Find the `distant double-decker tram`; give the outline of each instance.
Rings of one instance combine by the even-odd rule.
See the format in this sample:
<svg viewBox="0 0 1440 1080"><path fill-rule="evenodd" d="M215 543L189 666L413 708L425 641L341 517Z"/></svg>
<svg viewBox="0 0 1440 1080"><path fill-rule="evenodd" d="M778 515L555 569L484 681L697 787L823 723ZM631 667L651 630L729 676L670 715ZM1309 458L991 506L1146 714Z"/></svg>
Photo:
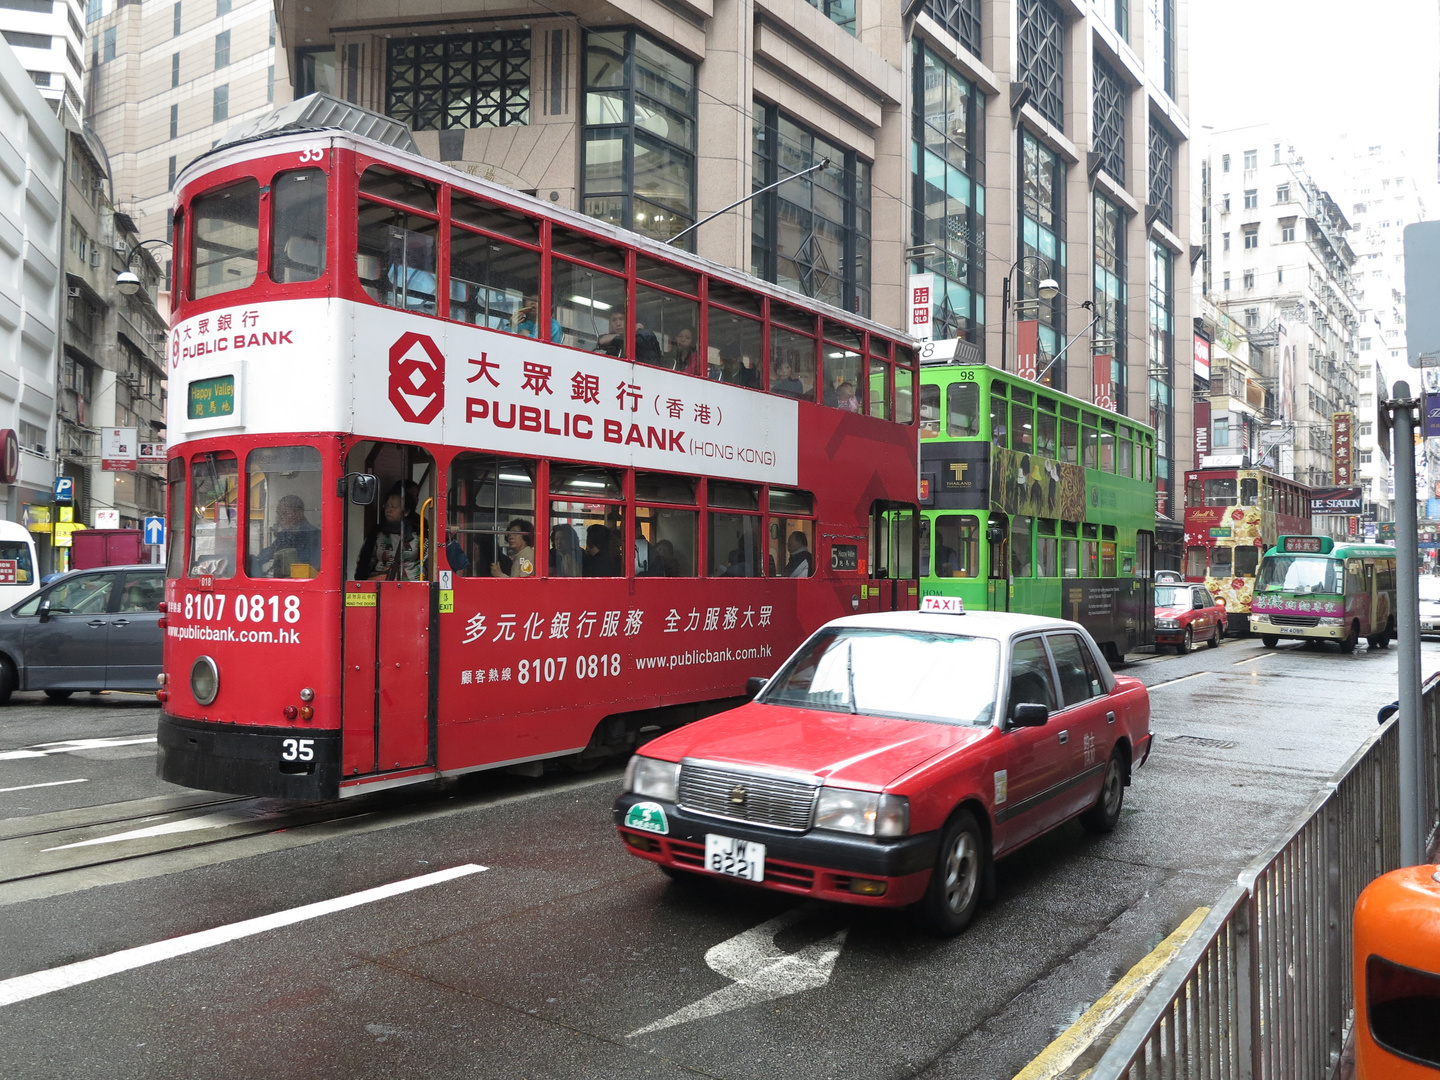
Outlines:
<svg viewBox="0 0 1440 1080"><path fill-rule="evenodd" d="M503 765L538 771L548 758L582 769L661 730L733 703L751 675L768 675L812 629L842 614L918 607L916 361L907 340L873 323L356 134L334 129L276 133L210 151L180 177L175 215L175 316L170 351L169 554L159 774L178 785L292 799L333 798Z"/></svg>
<svg viewBox="0 0 1440 1080"><path fill-rule="evenodd" d="M1153 642L1153 569L1156 519L1154 433L1150 427L1026 378L989 367L946 364L921 368L921 578L923 595L958 596L966 606L1064 618L1083 623L1112 661Z"/></svg>
<svg viewBox="0 0 1440 1080"><path fill-rule="evenodd" d="M1303 534L1311 532L1310 487L1264 469L1205 468L1186 474L1186 505L1184 515L1185 552L1184 575L1187 581L1203 583L1226 611L1228 633L1248 634L1257 572L1263 553L1283 534Z"/></svg>

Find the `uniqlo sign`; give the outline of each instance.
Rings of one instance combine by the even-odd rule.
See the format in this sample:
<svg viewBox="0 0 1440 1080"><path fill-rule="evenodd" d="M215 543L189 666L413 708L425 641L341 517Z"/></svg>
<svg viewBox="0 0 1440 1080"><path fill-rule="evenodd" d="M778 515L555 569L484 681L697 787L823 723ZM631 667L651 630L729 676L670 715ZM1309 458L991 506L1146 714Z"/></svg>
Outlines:
<svg viewBox="0 0 1440 1080"><path fill-rule="evenodd" d="M908 285L907 316L909 331L912 336L924 340L933 338L932 324L934 281L934 274L911 274Z"/></svg>

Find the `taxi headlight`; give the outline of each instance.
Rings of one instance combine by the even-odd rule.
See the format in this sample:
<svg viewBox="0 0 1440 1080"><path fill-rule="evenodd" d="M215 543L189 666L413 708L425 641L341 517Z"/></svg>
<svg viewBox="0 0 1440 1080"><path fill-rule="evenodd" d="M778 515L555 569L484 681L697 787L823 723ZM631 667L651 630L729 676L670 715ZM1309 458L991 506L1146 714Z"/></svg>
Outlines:
<svg viewBox="0 0 1440 1080"><path fill-rule="evenodd" d="M218 693L219 678L217 665L210 657L202 655L193 662L190 674L190 684L194 698L201 706L207 706L214 701Z"/></svg>
<svg viewBox="0 0 1440 1080"><path fill-rule="evenodd" d="M889 837L905 836L908 831L908 799L900 796L825 786L820 789L816 809L815 828L870 836Z"/></svg>
<svg viewBox="0 0 1440 1080"><path fill-rule="evenodd" d="M633 755L627 766L624 781L625 791L644 796L672 802L676 801L679 769L679 764L641 756Z"/></svg>
<svg viewBox="0 0 1440 1080"><path fill-rule="evenodd" d="M1178 621L1173 618L1157 618L1155 621L1155 627L1158 629L1178 629Z"/></svg>

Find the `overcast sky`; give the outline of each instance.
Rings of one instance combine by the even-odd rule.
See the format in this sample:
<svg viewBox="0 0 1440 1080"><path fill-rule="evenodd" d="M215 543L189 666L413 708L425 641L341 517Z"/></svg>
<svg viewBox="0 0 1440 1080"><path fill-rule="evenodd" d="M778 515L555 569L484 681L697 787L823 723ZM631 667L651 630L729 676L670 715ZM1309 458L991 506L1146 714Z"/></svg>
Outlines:
<svg viewBox="0 0 1440 1080"><path fill-rule="evenodd" d="M1328 159L1342 148L1342 132L1354 143L1402 143L1421 184L1435 184L1437 157L1437 99L1440 95L1440 0L1224 0L1191 0L1190 74L1192 134L1199 150L1204 144L1206 125L1219 129L1251 123L1271 122L1292 141L1315 179L1325 186L1333 185ZM1428 198L1430 216L1440 217L1436 201Z"/></svg>

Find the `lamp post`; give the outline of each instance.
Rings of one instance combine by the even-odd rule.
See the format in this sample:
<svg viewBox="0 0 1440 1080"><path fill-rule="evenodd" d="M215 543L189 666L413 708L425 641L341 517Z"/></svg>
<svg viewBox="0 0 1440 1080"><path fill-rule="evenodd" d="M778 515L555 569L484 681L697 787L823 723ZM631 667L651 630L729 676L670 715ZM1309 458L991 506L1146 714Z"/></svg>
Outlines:
<svg viewBox="0 0 1440 1080"><path fill-rule="evenodd" d="M1037 292L1039 299L1047 302L1052 300L1060 293L1060 287L1057 281L1050 277L1051 265L1042 257L1035 254L1018 258L1009 269L1002 285L1002 333L1000 367L1002 371L1007 370L1008 318L1012 293L1012 279L1017 269L1023 273L1023 264L1033 261L1044 267L1045 276L1039 280Z"/></svg>
<svg viewBox="0 0 1440 1080"><path fill-rule="evenodd" d="M125 269L116 276L116 288L122 295L133 296L141 290L142 284L138 275L131 270L136 254L145 246L151 244L157 244L171 247L170 241L152 239L139 242L132 247L127 255Z"/></svg>

